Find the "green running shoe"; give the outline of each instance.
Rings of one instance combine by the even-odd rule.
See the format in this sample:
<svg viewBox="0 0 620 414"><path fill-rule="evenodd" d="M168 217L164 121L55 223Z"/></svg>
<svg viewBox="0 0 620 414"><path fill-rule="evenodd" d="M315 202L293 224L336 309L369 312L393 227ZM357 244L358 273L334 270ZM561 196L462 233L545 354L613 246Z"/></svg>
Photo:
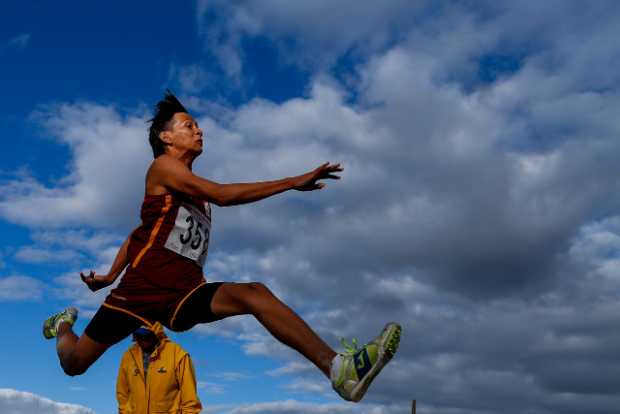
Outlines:
<svg viewBox="0 0 620 414"><path fill-rule="evenodd" d="M57 336L58 327L61 322L66 322L72 326L77 319L78 314L78 310L74 307L69 307L64 310L51 316L46 320L43 325L43 334L46 339L50 339Z"/></svg>
<svg viewBox="0 0 620 414"><path fill-rule="evenodd" d="M379 336L361 348L357 347L357 340L352 339L352 347L342 340L345 351L334 358L330 375L334 390L345 400L356 402L360 401L371 383L385 365L391 360L398 348L401 334L401 326L395 323L388 323Z"/></svg>

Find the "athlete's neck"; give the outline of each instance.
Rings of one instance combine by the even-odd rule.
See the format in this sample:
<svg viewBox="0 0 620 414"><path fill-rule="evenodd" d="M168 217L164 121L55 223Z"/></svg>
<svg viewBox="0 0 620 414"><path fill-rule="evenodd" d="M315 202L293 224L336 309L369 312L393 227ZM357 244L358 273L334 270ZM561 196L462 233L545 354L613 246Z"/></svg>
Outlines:
<svg viewBox="0 0 620 414"><path fill-rule="evenodd" d="M196 158L197 156L198 155L190 151L184 151L184 152L172 150L168 152L169 155L177 159L187 166L191 171L192 169L193 162Z"/></svg>

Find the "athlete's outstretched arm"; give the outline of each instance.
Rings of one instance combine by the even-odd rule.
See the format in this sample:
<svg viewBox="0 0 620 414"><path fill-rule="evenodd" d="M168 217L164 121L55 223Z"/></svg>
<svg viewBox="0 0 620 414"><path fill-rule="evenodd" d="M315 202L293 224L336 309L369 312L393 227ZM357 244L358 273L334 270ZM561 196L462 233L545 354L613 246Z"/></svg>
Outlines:
<svg viewBox="0 0 620 414"><path fill-rule="evenodd" d="M127 251L129 242L129 236L120 247L107 275L96 275L94 271L90 271L89 275L85 275L80 271L80 276L82 280L88 287L93 292L108 286L112 284L128 264L129 260Z"/></svg>
<svg viewBox="0 0 620 414"><path fill-rule="evenodd" d="M147 175L147 189L152 186L162 186L172 190L195 196L220 206L229 206L254 202L289 190L309 191L321 189L326 185L317 181L327 179L340 179L336 174L344 169L338 164L325 163L313 170L302 175L271 181L248 183L220 184L195 175L187 166L177 159L163 154L154 161Z"/></svg>

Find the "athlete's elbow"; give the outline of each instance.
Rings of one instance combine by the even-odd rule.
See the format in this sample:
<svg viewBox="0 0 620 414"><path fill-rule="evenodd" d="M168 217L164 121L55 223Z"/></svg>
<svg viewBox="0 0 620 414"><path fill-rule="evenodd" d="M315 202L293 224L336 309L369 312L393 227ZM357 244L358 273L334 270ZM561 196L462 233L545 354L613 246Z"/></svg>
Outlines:
<svg viewBox="0 0 620 414"><path fill-rule="evenodd" d="M220 197L218 198L213 200L213 203L219 207L225 207L232 206L237 204L234 199L225 197Z"/></svg>
<svg viewBox="0 0 620 414"><path fill-rule="evenodd" d="M227 189L222 188L222 190L218 191L211 195L212 202L219 207L225 207L234 205L238 203L237 197L232 192L225 190Z"/></svg>
<svg viewBox="0 0 620 414"><path fill-rule="evenodd" d="M208 195L204 195L204 199L208 200L210 203L214 204L219 207L224 207L228 205L227 202L226 198L221 196L222 195L214 195L210 194Z"/></svg>
<svg viewBox="0 0 620 414"><path fill-rule="evenodd" d="M223 184L216 184L208 187L202 187L192 188L188 193L195 196L221 207L232 205L233 201L231 196Z"/></svg>

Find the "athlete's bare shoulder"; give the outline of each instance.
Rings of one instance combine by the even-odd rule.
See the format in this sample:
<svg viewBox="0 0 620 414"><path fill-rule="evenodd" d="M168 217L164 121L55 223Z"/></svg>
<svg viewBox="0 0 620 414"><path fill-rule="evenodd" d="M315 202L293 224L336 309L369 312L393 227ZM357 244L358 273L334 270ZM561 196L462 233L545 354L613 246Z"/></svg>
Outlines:
<svg viewBox="0 0 620 414"><path fill-rule="evenodd" d="M159 195L168 193L169 189L167 188L165 179L171 165L180 162L167 154L163 154L155 159L148 168L146 176L145 191L146 195Z"/></svg>
<svg viewBox="0 0 620 414"><path fill-rule="evenodd" d="M188 167L179 160L167 154L163 154L154 160L151 164L147 172L146 179L146 195L159 195L168 193L172 190L180 191L179 180L183 180L184 177L191 176L192 174Z"/></svg>

